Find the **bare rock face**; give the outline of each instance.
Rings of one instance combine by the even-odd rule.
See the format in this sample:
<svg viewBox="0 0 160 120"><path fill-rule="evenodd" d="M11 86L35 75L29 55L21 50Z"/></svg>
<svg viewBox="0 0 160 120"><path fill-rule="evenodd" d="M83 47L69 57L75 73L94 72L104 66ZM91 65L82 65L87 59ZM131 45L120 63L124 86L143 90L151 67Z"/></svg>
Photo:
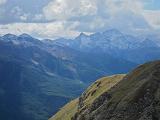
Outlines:
<svg viewBox="0 0 160 120"><path fill-rule="evenodd" d="M140 66L136 69L134 70L125 77L118 84L113 87L108 91L103 93L101 96L94 100L94 101L91 105L87 107L83 107L83 95L80 97L79 102L78 112L76 113L72 119L73 120L160 120L160 61L157 61L148 63L145 64Z"/></svg>

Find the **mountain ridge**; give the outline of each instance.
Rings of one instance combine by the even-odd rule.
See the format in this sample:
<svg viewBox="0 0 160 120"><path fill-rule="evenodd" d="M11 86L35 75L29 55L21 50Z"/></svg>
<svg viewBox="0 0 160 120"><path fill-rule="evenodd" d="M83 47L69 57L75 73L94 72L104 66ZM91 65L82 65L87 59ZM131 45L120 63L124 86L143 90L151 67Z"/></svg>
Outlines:
<svg viewBox="0 0 160 120"><path fill-rule="evenodd" d="M20 97L15 98L22 102L21 106L22 112L22 117L30 116L30 120L42 119L42 120L46 119L52 114L57 112L58 108L60 107L68 101L80 95L85 88L99 78L107 75L120 74L127 73L139 64L140 64L146 61L155 60L159 58L160 54L160 49L154 40L158 40L151 37L145 40L145 38L141 40L133 36L129 36L122 33L116 30L109 30L109 31L88 35L82 34L74 39L66 39L64 38L53 41L49 40L40 40L31 36L27 34L23 34L18 36L11 34L7 34L0 37L0 60L8 62L8 64L13 64L15 69L17 64L21 65L16 69L17 75L22 77L17 82L22 85L17 87L21 88ZM9 91L7 87L3 88L3 86L9 83L2 78L8 77L6 73L6 76L0 77L1 84L0 85L0 89L2 89L2 93L5 93L4 91ZM8 65L5 69L12 73ZM2 104L7 104L7 96L5 101L3 101ZM15 115L10 115L17 118L18 111ZM0 69L6 67L2 64L0 67ZM28 89L35 91L33 92L29 91ZM8 80L12 82L12 78ZM6 92L7 95L10 92ZM26 119L25 117L20 119ZM140 48L137 46L141 46ZM40 115L40 113L44 113Z"/></svg>
<svg viewBox="0 0 160 120"><path fill-rule="evenodd" d="M5 110L5 107L0 107L0 111L4 111L3 115L0 113L0 118L6 119L27 120L42 120L46 119L53 114L57 112L58 108L64 105L65 103L81 94L84 89L90 84L97 79L104 76L113 74L118 73L125 73L129 71L137 65L136 63L114 57L113 55L109 55L105 53L96 53L98 54L83 52L75 49L64 45L58 45L51 41L41 41L33 37L29 37L25 34L20 36L11 35L10 34L0 37L0 60L12 65L15 72L15 76L12 76L14 73L10 67L10 66L1 63L0 68L1 70L5 69L9 74L4 74L0 72L0 79L1 101L4 97L6 99L0 102L0 106L5 106L12 111L9 112ZM12 83L15 78L17 84L21 84L17 87L13 101L18 99L18 102L15 102L14 107L9 101L12 91L13 90L8 88L16 85ZM12 114L13 110L13 107L20 110ZM19 78L16 79L16 76L20 76ZM8 104L11 106L7 106Z"/></svg>
<svg viewBox="0 0 160 120"><path fill-rule="evenodd" d="M57 113L51 118L48 120L71 120L74 115L78 111L80 111L86 108L87 107L89 107L92 103L93 105L94 100L98 98L102 93L108 90L119 82L125 75L126 74L118 74L116 75L104 77L100 79L99 79L94 83L90 85L82 95L78 98L71 101L62 108L61 108L59 112Z"/></svg>
<svg viewBox="0 0 160 120"><path fill-rule="evenodd" d="M159 110L160 96L159 89L160 83L159 85L160 73L160 61L152 61L141 65L129 73L125 76L116 84L115 84L109 89L101 93L101 95L96 98L89 106L84 106L85 104L86 97L90 97L86 94L89 94L88 90L87 90L80 96L78 100L76 99L62 108L60 111L51 118L48 120L103 120L154 120L158 120L160 117ZM72 104L74 105L71 107L74 108L73 106L77 106L74 112L70 113L69 112L69 116L64 117L64 113L66 113L62 110L68 111L70 108L71 103ZM91 84L90 89L94 88ZM103 83L103 79L99 81ZM97 82L93 83L93 84L97 85ZM99 87L96 91L100 89ZM107 86L107 84L104 85ZM92 93L95 94L95 92Z"/></svg>

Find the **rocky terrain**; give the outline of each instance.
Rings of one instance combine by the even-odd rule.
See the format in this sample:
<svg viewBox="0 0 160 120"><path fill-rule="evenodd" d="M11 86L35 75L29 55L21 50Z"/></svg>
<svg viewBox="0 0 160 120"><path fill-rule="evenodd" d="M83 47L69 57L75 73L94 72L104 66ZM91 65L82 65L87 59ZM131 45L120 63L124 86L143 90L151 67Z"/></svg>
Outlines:
<svg viewBox="0 0 160 120"><path fill-rule="evenodd" d="M153 61L155 62L150 62L140 66L128 74L119 82L113 86L108 89L104 90L102 94L92 101L91 104L87 105L86 106L85 102L88 98L89 94L88 90L81 95L78 100L76 106L77 104L77 108L76 110L70 119L75 120L159 120L160 118L160 61ZM64 116L64 118L57 119L57 115L62 111L60 111L50 120L66 120ZM91 93L93 95L95 94L97 90L96 91ZM94 84L100 85L99 83L95 82ZM107 83L105 86L106 86L107 89Z"/></svg>
<svg viewBox="0 0 160 120"><path fill-rule="evenodd" d="M87 108L93 104L93 102L105 92L107 91L116 84L120 81L122 80L122 78L126 75L124 74L117 74L119 75L115 75L101 78L102 79L99 79L89 87L88 88L80 97L74 100L73 100L66 105L62 108L60 110L56 115L49 119L52 120L63 120L63 119L67 120L71 120L71 119L76 113L77 112L85 109L86 108Z"/></svg>

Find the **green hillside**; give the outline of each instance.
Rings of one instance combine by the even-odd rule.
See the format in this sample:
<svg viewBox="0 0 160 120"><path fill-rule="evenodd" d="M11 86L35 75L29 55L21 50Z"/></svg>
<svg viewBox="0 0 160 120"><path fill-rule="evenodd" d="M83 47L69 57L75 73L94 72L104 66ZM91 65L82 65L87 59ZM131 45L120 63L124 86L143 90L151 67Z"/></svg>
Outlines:
<svg viewBox="0 0 160 120"><path fill-rule="evenodd" d="M55 115L51 118L48 120L159 120L160 118L160 61L153 61L155 62L150 62L140 66L128 74L126 75L117 75L103 78L99 80L98 80L93 84L77 99L73 101L72 101L65 106Z"/></svg>
<svg viewBox="0 0 160 120"><path fill-rule="evenodd" d="M123 74L118 74L120 75L116 75L105 77L104 77L98 80L94 83L83 93L81 97L74 100L73 100L67 104L62 108L61 108L59 112L51 118L48 120L71 120L71 119L76 112L78 112L78 104L80 104L79 102L79 99L83 99L83 103L81 103L81 104L83 107L81 109L85 108L90 106L96 98L97 98L103 93L107 91L119 82L125 75Z"/></svg>
<svg viewBox="0 0 160 120"><path fill-rule="evenodd" d="M153 61L155 62L150 62L140 66L128 74L116 85L106 92L105 92L94 101L91 105L91 106L83 108L80 103L78 106L78 111L74 116L72 120L159 120L160 118L160 61ZM79 103L83 102L83 100L79 102Z"/></svg>

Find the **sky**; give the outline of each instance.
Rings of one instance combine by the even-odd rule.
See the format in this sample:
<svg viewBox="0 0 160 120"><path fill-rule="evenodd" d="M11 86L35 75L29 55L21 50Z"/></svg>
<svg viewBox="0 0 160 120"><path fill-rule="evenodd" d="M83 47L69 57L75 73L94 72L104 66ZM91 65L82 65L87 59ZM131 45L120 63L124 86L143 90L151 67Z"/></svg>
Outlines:
<svg viewBox="0 0 160 120"><path fill-rule="evenodd" d="M139 34L156 32L160 32L160 0L0 0L0 36L5 34L10 33L18 35L24 33L26 33L39 38L48 38L52 39L60 37L64 37L71 38L77 36L79 33L84 32L88 34L103 31L109 29L117 29L124 33L131 34Z"/></svg>

